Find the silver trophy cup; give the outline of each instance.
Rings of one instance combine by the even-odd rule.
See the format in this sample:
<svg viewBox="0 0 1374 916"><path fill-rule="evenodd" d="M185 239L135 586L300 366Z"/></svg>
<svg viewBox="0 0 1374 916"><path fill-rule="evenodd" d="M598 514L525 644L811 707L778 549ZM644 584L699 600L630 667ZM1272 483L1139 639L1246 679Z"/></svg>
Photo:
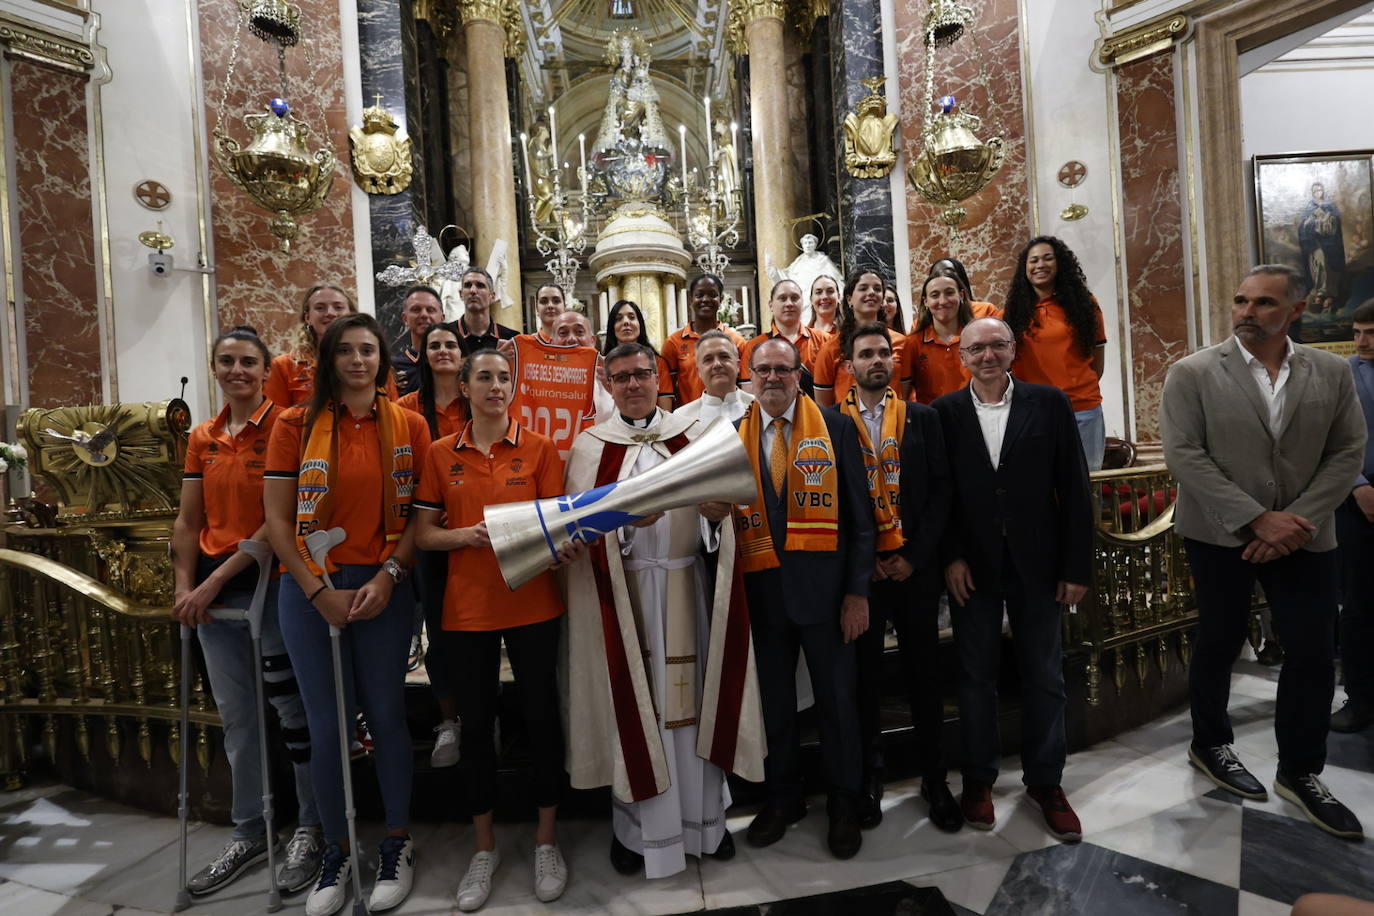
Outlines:
<svg viewBox="0 0 1374 916"><path fill-rule="evenodd" d="M707 502L751 503L758 489L744 444L731 422L718 417L700 436L658 466L641 475L579 493L526 502L491 505L484 512L489 538L507 586L513 591L535 577L557 559L557 549L570 541L592 542L615 529L657 513Z"/></svg>

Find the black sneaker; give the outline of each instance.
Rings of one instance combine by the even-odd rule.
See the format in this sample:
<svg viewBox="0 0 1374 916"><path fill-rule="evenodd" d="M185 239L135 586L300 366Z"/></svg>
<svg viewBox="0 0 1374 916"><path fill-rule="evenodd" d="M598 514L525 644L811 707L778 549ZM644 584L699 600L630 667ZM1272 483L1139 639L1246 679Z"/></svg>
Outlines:
<svg viewBox="0 0 1374 916"><path fill-rule="evenodd" d="M1261 801L1267 800L1268 794L1262 785L1241 763L1233 747L1229 744L1208 748L1189 747L1188 757L1191 763L1220 787L1243 798Z"/></svg>
<svg viewBox="0 0 1374 916"><path fill-rule="evenodd" d="M1348 699L1344 705L1331 716L1330 725L1331 730L1342 733L1352 733L1362 731L1374 724L1374 704L1360 702Z"/></svg>
<svg viewBox="0 0 1374 916"><path fill-rule="evenodd" d="M243 871L267 857L267 837L248 840L231 840L211 862L187 881L187 889L191 895L198 896L211 893L234 881Z"/></svg>
<svg viewBox="0 0 1374 916"><path fill-rule="evenodd" d="M1356 816L1333 796L1316 774L1287 775L1280 771L1276 776L1274 788L1277 795L1299 806L1311 821L1326 832L1338 837L1355 840L1365 839L1362 827Z"/></svg>

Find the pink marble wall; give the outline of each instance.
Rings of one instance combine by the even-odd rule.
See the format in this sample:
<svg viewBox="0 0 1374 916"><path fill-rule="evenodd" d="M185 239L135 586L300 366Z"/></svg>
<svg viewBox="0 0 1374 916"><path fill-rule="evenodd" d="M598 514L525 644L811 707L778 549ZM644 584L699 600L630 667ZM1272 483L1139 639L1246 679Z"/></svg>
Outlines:
<svg viewBox="0 0 1374 916"><path fill-rule="evenodd" d="M211 213L214 235L219 325L249 324L255 326L274 353L288 351L295 342L302 292L319 283L335 283L353 294L357 289L351 212L348 131L344 94L339 6L336 0L295 0L302 9L302 41L286 53L293 113L312 127L311 149L328 142L340 162L331 191L319 209L295 218L302 228L289 253L281 252L267 225L272 216L230 183L216 163L211 165ZM223 116L224 130L244 144L250 135L240 119L249 111L261 111L270 98L281 94L276 49L244 30ZM207 124L214 129L239 14L238 0L201 0L199 10Z"/></svg>
<svg viewBox="0 0 1374 916"><path fill-rule="evenodd" d="M1120 155L1133 389L1134 439L1139 442L1159 441L1158 411L1167 367L1187 353L1186 294L1183 261L1183 239L1172 52L1121 65L1117 70L1117 104L1119 119Z"/></svg>
<svg viewBox="0 0 1374 916"><path fill-rule="evenodd" d="M10 60L18 208L30 406L41 407L102 403L102 370L87 122L86 77L17 58Z"/></svg>
<svg viewBox="0 0 1374 916"><path fill-rule="evenodd" d="M949 254L959 258L968 268L975 296L1001 305L1015 266L1015 256L1030 234L1017 0L964 0L974 11L974 25L951 47L936 49L934 95L955 94L963 110L982 118L981 140L1002 136L1007 156L999 172L985 188L963 204L970 213L954 238L937 216L941 208L929 204L909 182L905 188L912 282L922 281L934 261ZM909 156L919 150L925 107L925 47L920 25L929 5L925 0L895 0L895 21L903 117L902 142Z"/></svg>

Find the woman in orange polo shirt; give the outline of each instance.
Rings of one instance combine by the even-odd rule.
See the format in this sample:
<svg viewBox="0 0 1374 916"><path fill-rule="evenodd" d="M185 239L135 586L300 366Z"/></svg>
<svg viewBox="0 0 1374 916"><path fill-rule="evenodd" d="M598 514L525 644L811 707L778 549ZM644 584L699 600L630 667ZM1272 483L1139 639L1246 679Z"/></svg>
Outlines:
<svg viewBox="0 0 1374 916"><path fill-rule="evenodd" d="M1005 319L1016 336L1017 352L1010 371L1018 379L1058 387L1068 395L1077 419L1080 436L1090 471L1101 469L1106 441L1099 381L1104 369L1106 336L1101 309L1087 287L1084 274L1075 255L1058 237L1038 236L1029 242L1021 252L1006 300Z"/></svg>
<svg viewBox="0 0 1374 916"><path fill-rule="evenodd" d="M208 612L210 605L249 608L258 580L258 568L252 557L237 550L239 540L264 538L263 485L266 447L280 410L262 394L270 360L268 350L252 327L240 326L220 335L212 346L212 367L226 404L218 416L199 425L189 435L180 505L171 541L175 588L174 620L196 629L224 730L225 751L231 767L233 836L217 857L187 882L192 895L207 894L229 883L267 854L267 838L261 803L262 778L256 714L255 669L248 621L212 620ZM280 890L298 892L312 881L320 863L322 843L310 772L310 734L278 620L278 586L273 581L266 596L261 628L263 677L271 686L267 692L280 719L282 736L294 769L299 824L277 878Z"/></svg>
<svg viewBox="0 0 1374 916"><path fill-rule="evenodd" d="M1000 311L989 303L969 301L966 287L953 267L941 266L946 262L936 262L920 293L920 317L912 333L906 338L903 362L909 372L912 398L927 405L936 398L959 389L968 383L970 375L959 356L959 341L963 328L973 319L985 317L1000 317Z"/></svg>
<svg viewBox="0 0 1374 916"><path fill-rule="evenodd" d="M416 624L411 649L412 662L417 658L419 627L422 622L429 632L429 646L425 664L431 687L441 714L441 722L435 727L436 741L431 753L431 767L437 769L455 765L459 758L459 719L452 681L451 653L447 653L441 625L447 555L442 552L419 550L416 563L417 582L423 616ZM466 402L461 395L459 374L463 361L460 345L460 331L455 323L430 325L422 338L419 387L399 400L399 405L424 417L434 442L461 431L468 419Z"/></svg>
<svg viewBox="0 0 1374 916"><path fill-rule="evenodd" d="M321 284L310 288L303 297L297 343L294 353L279 355L273 359L265 388L266 396L281 408L286 408L305 404L310 401L314 383L318 345L325 331L332 322L344 314L357 314L357 307L351 296L340 287L330 284ZM394 400L399 396L389 366L385 385L388 396Z"/></svg>
<svg viewBox="0 0 1374 916"><path fill-rule="evenodd" d="M312 773L326 841L320 876L306 903L309 916L328 916L344 906L351 869L359 866L347 835L339 741L330 627L340 627L347 711L361 704L372 732L377 776L385 813L385 826L370 911L395 908L408 895L413 879L414 844L409 834L412 752L405 711L404 678L413 617L413 597L409 588L397 588L413 558L413 529L409 524L416 469L421 467L431 439L424 419L378 393L390 366L384 335L373 316L355 313L333 320L322 337L310 404L285 411L274 429L267 451L264 500L269 540L285 566L280 599L281 627L301 691L313 742ZM347 538L328 555L331 588L303 545L304 532L342 527Z"/></svg>
<svg viewBox="0 0 1374 916"><path fill-rule="evenodd" d="M825 344L816 360L814 371L815 399L824 408L842 401L854 382L843 355L843 345L859 326L872 322L883 322L883 293L886 283L877 270L861 268L851 273L847 280L839 311L838 332ZM908 380L903 370L901 359L905 338L902 334L890 331L892 349L894 356L894 382L891 386L899 396L904 396Z"/></svg>
<svg viewBox="0 0 1374 916"><path fill-rule="evenodd" d="M892 282L886 280L884 289L883 310L884 319L890 330L904 335L907 333L905 319L898 291Z"/></svg>
<svg viewBox="0 0 1374 916"><path fill-rule="evenodd" d="M827 274L822 274L813 280L808 294L810 301L810 327L833 334L836 330L836 315L839 304L839 286L837 280Z"/></svg>
<svg viewBox="0 0 1374 916"><path fill-rule="evenodd" d="M563 493L563 463L553 441L521 426L508 412L514 393L512 362L499 351L487 349L474 352L463 366L460 383L472 418L460 434L440 440L429 454L417 500L417 544L427 551L448 551L448 580L443 615L444 636L452 648L456 694L462 719L461 756L467 776L467 793L475 831L476 850L457 892L459 910L474 911L486 903L500 858L493 829L497 766L494 732L499 686L500 651L503 640L518 685L523 717L533 750L533 798L539 810L534 853L535 895L544 903L556 899L566 886L567 870L556 840L555 819L563 777L564 751L556 670L563 603L556 578L548 571L512 592L505 584L483 520L486 505L553 497Z"/></svg>

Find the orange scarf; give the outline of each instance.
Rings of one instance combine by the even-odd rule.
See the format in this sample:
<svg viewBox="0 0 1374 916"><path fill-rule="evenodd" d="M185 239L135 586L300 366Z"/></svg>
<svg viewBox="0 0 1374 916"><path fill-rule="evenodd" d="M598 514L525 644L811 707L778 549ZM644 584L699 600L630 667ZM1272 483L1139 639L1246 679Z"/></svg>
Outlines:
<svg viewBox="0 0 1374 916"><path fill-rule="evenodd" d="M838 473L835 467L835 451L820 409L809 397L798 396L790 440L791 459L787 468L786 493L778 495L787 500L787 528L783 549L791 551L835 551L838 543ZM760 457L763 427L762 413L759 403L754 401L740 422L739 431L749 456L758 487L754 503L736 510L740 562L745 573L778 567L780 563L775 551L764 497L763 480L768 471L761 467Z"/></svg>
<svg viewBox="0 0 1374 916"><path fill-rule="evenodd" d="M868 428L862 416L858 396L858 389L855 385L846 394L841 410L853 420L858 430L877 531L877 548L880 552L898 550L905 542L901 527L900 502L900 444L906 421L906 403L897 397L889 387L884 394L884 409L881 421L879 446L875 448L869 436Z"/></svg>
<svg viewBox="0 0 1374 916"><path fill-rule="evenodd" d="M313 574L321 575L323 571L313 561L304 543L305 536L318 529L329 527L338 454L335 432L336 412L347 409L335 404L318 415L308 433L298 474L298 502L296 516L296 543L298 551ZM405 410L379 393L374 402L380 450L384 463L384 477L382 490L385 537L384 560L391 555L400 540L409 516L414 486L414 466L412 445L408 441L408 427ZM337 567L330 561L328 572L336 571ZM361 536L362 532L349 532Z"/></svg>

